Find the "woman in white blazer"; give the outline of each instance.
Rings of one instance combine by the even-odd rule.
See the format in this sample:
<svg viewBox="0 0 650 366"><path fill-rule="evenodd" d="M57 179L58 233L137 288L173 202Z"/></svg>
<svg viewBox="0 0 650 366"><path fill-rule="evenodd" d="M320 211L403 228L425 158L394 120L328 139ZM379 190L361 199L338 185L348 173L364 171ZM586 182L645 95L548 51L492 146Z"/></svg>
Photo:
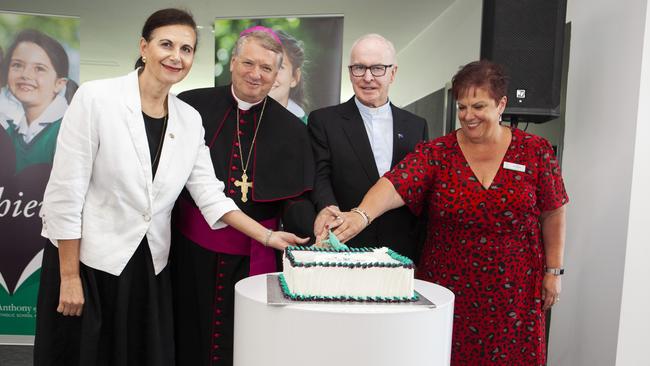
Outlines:
<svg viewBox="0 0 650 366"><path fill-rule="evenodd" d="M45 247L37 311L37 327L34 354L34 365L174 365L174 350L170 279L167 266L170 244L170 218L174 202L185 186L214 230L228 224L258 241L277 249L307 241L288 233L270 231L242 213L232 201L223 194L224 184L215 178L199 114L191 107L169 93L171 86L185 77L192 64L196 42L196 25L191 15L179 9L163 9L152 14L143 26L138 69L123 77L89 82L80 87L66 112L59 135L51 176L46 189L41 213L43 221L42 234L52 242Z"/></svg>

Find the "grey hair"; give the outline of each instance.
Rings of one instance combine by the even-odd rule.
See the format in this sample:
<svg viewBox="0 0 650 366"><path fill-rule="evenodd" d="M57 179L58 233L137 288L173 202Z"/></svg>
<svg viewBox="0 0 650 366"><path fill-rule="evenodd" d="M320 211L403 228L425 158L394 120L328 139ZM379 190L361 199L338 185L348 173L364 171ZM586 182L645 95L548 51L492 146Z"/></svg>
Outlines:
<svg viewBox="0 0 650 366"><path fill-rule="evenodd" d="M371 33L362 36L355 41L352 46L351 51L360 43L367 40L375 40L383 43L390 54L391 61L394 65L398 65L397 64L396 50L392 42L387 39L379 34L375 33Z"/></svg>
<svg viewBox="0 0 650 366"><path fill-rule="evenodd" d="M233 48L232 57L235 57L239 55L244 45L250 40L254 40L258 42L263 48L273 52L278 55L278 61L277 66L279 69L282 64L283 60L283 49L282 45L277 40L267 33L262 31L254 31L243 35L239 37Z"/></svg>

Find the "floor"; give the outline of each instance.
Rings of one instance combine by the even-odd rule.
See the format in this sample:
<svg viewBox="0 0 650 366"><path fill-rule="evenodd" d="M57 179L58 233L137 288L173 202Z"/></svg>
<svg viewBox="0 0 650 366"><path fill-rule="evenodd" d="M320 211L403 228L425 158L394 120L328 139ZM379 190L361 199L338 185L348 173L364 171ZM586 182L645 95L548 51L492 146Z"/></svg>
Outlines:
<svg viewBox="0 0 650 366"><path fill-rule="evenodd" d="M33 350L33 346L0 346L0 366L31 366L33 363L32 354Z"/></svg>

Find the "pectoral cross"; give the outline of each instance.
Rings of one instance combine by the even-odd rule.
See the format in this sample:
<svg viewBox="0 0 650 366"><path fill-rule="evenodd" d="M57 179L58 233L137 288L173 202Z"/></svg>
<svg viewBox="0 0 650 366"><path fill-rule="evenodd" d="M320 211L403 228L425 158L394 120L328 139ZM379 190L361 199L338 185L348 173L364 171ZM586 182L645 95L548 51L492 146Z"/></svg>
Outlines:
<svg viewBox="0 0 650 366"><path fill-rule="evenodd" d="M241 181L240 180L236 180L234 184L236 185L234 186L240 187L242 193L242 197L241 198L242 202L247 202L248 200L247 196L249 187L250 188L252 188L253 184L252 182L248 182L248 177L244 170Z"/></svg>

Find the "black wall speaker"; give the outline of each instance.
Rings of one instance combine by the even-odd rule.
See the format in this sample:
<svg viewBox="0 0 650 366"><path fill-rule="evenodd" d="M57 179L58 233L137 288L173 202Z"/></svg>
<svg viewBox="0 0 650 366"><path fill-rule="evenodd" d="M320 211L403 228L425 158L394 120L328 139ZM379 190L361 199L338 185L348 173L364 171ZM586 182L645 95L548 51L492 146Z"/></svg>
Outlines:
<svg viewBox="0 0 650 366"><path fill-rule="evenodd" d="M483 0L481 45L481 58L490 60L504 66L510 78L508 94L508 105L503 115L504 120L540 123L560 117L560 103L564 34L566 14L566 0Z"/></svg>

